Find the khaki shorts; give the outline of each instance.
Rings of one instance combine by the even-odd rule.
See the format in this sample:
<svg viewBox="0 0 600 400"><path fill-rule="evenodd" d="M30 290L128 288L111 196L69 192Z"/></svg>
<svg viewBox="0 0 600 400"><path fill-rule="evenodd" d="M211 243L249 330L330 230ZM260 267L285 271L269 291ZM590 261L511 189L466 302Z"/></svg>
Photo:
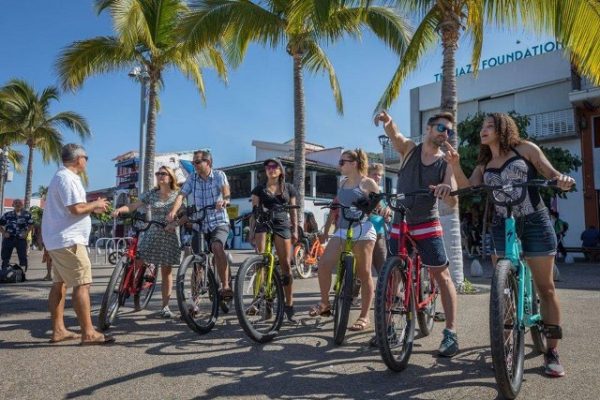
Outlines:
<svg viewBox="0 0 600 400"><path fill-rule="evenodd" d="M92 283L91 263L88 256L86 245L77 244L70 247L48 251L53 262L52 266L53 282L64 282L67 287L75 287Z"/></svg>

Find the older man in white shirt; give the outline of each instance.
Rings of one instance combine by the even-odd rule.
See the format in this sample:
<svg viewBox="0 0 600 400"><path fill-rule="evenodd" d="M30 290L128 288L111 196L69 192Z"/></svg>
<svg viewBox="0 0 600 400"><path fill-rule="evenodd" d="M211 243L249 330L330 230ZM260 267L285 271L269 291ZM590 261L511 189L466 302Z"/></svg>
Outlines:
<svg viewBox="0 0 600 400"><path fill-rule="evenodd" d="M52 336L50 342L55 343L67 340L80 339L82 345L104 344L114 342L114 338L96 331L92 323L89 289L92 281L91 266L86 247L88 243L91 227L90 212L101 213L107 210L109 204L106 199L100 198L89 204L86 200L86 193L79 176L86 169L88 157L83 147L76 144L68 144L62 147L61 153L63 165L53 177L48 188L47 200L42 222L42 234L45 246L53 262L53 283L49 298L49 306L52 322ZM67 287L73 287L72 301L81 329L81 335L68 330L64 324L64 309Z"/></svg>

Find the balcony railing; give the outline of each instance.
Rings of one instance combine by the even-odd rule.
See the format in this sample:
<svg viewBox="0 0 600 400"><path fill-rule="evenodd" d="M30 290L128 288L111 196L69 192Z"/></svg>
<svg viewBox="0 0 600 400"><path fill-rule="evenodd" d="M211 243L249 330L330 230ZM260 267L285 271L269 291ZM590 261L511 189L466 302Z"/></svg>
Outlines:
<svg viewBox="0 0 600 400"><path fill-rule="evenodd" d="M568 136L572 136L576 135L574 113L573 109L566 109L529 115L529 125L527 129L528 135L539 139L545 139Z"/></svg>

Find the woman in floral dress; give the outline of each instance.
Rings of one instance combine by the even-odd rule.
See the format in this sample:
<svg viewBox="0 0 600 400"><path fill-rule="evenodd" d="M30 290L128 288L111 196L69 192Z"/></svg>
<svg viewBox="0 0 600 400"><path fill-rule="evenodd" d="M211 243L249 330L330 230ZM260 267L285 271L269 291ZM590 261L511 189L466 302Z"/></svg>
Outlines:
<svg viewBox="0 0 600 400"><path fill-rule="evenodd" d="M172 274L172 266L180 263L180 247L176 229L177 223L168 223L166 216L171 209L179 191L174 172L170 167L162 166L155 174L157 182L157 186L142 195L138 201L118 208L113 212L113 216L117 216L121 213L132 212L139 208L144 206L150 211L152 220L167 224L164 229L157 225L152 225L144 234L140 240L138 249L141 259L146 263L153 264L161 269L162 285L162 309L159 315L164 318L172 318L176 316L169 310L169 302L172 290L173 281Z"/></svg>

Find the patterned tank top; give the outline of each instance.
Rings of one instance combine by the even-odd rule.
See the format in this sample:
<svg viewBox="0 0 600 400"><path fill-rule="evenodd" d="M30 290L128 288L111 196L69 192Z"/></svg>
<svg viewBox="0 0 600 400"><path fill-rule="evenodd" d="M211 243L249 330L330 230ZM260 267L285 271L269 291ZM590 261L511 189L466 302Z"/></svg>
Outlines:
<svg viewBox="0 0 600 400"><path fill-rule="evenodd" d="M518 152L515 148L511 148L515 155L504 162L502 166L498 168L485 168L483 176L484 183L488 185L505 185L510 183L525 182L536 178L537 174L535 167ZM497 201L504 202L510 199L515 203L512 208L514 217L525 216L545 207L537 188L515 188L506 194L499 192L494 192L493 195ZM506 218L508 213L507 207L503 206L495 205L496 213L500 216Z"/></svg>

